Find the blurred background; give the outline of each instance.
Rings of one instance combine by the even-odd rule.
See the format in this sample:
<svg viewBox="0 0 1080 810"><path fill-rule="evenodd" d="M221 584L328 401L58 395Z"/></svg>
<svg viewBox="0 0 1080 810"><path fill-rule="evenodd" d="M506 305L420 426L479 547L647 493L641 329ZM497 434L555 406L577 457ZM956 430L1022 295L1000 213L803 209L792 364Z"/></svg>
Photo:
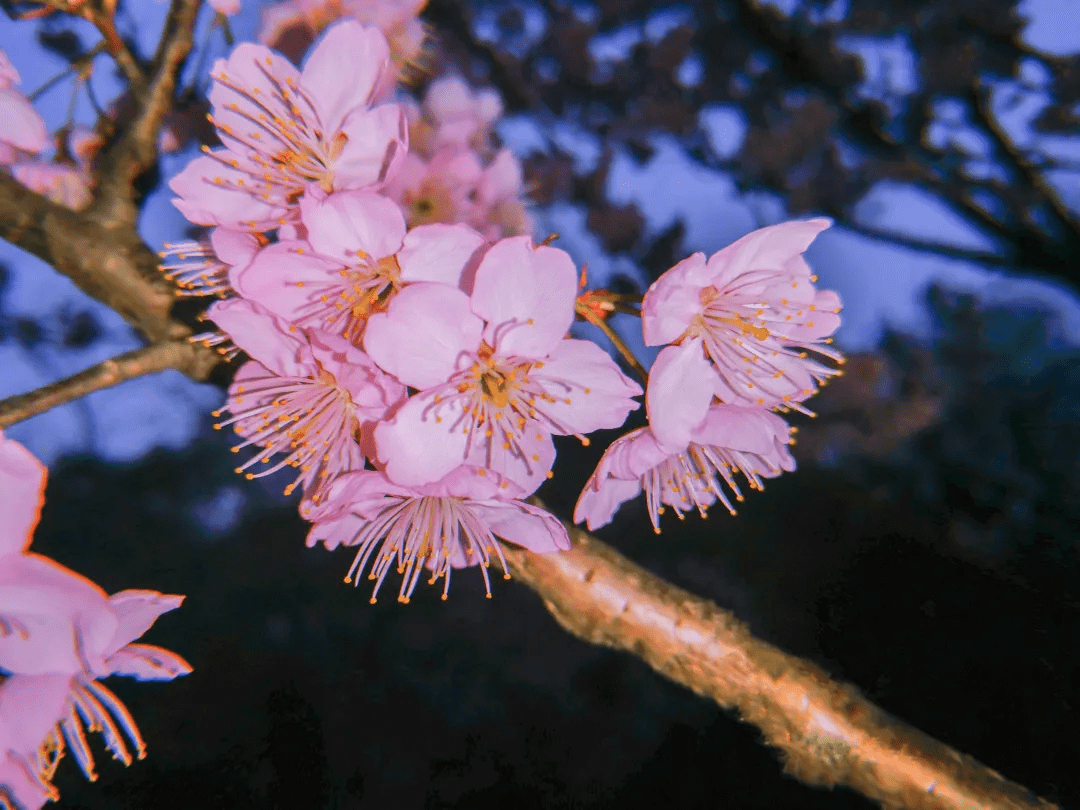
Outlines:
<svg viewBox="0 0 1080 810"><path fill-rule="evenodd" d="M503 3L432 0L423 14L433 36L427 61L433 76L452 71L503 94L499 137L524 162L540 238L553 231L597 286L637 292L692 250L715 251L752 229L790 218L827 214L837 221L807 253L822 286L838 290L846 304L838 344L851 356L845 374L812 402L820 416L799 421L798 472L770 482L732 518L720 512L668 524L656 538L640 502L628 504L599 536L654 572L735 612L759 636L857 686L884 709L1067 808L1080 801L1075 729L1080 721L1080 34L1075 0L744 0L673 4L628 1ZM341 584L352 555L304 548L305 526L277 480L248 482L232 474L233 456L207 413L224 400L219 385L197 385L173 372L132 381L12 427L9 431L51 466L47 500L34 547L113 590L142 587L189 595L182 609L160 620L147 639L187 656L196 672L169 684L108 682L133 711L150 754L125 771L98 744L100 781L90 784L66 761L56 775L64 808L401 808L872 807L855 793L808 788L788 778L753 729L624 655L591 647L563 633L528 589L499 581L489 602L478 577L458 576L448 603L421 588L407 607ZM0 397L21 393L139 345L129 326L39 261L0 243ZM0 40L31 93L95 45L90 27L58 16L41 21L0 20ZM564 517L615 430L585 447L561 441L556 477L538 493ZM154 50L167 4L120 0L119 29L143 55ZM95 118L92 101L65 79L41 94L37 106L52 127ZM153 249L187 230L160 182L147 187L142 232ZM205 66L229 49L206 9L185 80L205 89ZM88 86L102 107L123 90L107 59L97 57ZM253 38L264 3L247 0L230 27L237 40ZM195 154L195 145L160 162L165 180ZM617 316L617 329L642 350L637 322Z"/></svg>

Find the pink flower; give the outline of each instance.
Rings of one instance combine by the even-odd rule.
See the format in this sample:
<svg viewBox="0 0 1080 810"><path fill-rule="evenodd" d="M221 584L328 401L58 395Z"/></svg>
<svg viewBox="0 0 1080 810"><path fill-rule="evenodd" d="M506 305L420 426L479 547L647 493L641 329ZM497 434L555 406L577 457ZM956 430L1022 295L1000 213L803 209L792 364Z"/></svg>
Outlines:
<svg viewBox="0 0 1080 810"><path fill-rule="evenodd" d="M7 676L0 684L0 793L23 807L37 807L58 796L50 783L65 740L88 778L96 778L83 726L103 732L108 749L127 765L132 759L120 730L132 741L140 758L146 750L136 726L124 705L97 680L113 674L128 675L141 679L170 679L192 670L182 658L165 649L133 642L151 626L159 615L180 605L184 597L148 591L124 591L109 597L95 584L46 557L27 551L40 512L47 471L21 445L0 435L0 668Z"/></svg>
<svg viewBox="0 0 1080 810"><path fill-rule="evenodd" d="M349 17L365 25L371 25L381 30L388 40L393 68L387 72L382 92L390 92L397 75L417 64L426 38L426 32L418 16L426 4L426 0L287 0L268 6L262 13L262 23L257 37L259 41L284 53L298 63L307 49L322 30L336 20Z"/></svg>
<svg viewBox="0 0 1080 810"><path fill-rule="evenodd" d="M372 603L392 566L402 577L397 601L408 602L424 569L430 573L429 585L444 577L443 599L447 599L452 569L480 564L489 599L491 595L488 567L495 557L507 568L497 537L537 553L569 549L570 542L564 526L548 512L519 500L526 494L519 487L484 469L460 466L438 481L409 489L392 483L383 473L368 470L345 474L331 485L330 494L320 508L305 502L301 514L315 523L306 541L309 548L322 541L329 550L341 545L360 547L344 581L359 584L359 574L371 563L368 579L374 581Z"/></svg>
<svg viewBox="0 0 1080 810"><path fill-rule="evenodd" d="M490 145L492 125L502 113L502 102L498 92L490 88L474 91L458 76L447 76L434 80L429 86L422 106L406 103L405 107L410 126L410 141L412 148L425 158L429 158L446 146L460 150L469 149L485 150Z"/></svg>
<svg viewBox="0 0 1080 810"><path fill-rule="evenodd" d="M215 303L207 313L253 359L239 369L230 388L227 408L233 416L214 428L230 425L246 440L232 450L254 445L264 449L237 469L239 473L261 462L268 465L272 456L283 453L285 458L257 473L247 473L247 478L262 477L290 465L299 470L296 480L284 490L289 495L301 483L309 496L318 499L321 486L343 472L361 468L372 449L368 446L373 425L407 396L404 387L379 370L361 350L333 334L301 330L280 321L255 304L238 298Z"/></svg>
<svg viewBox="0 0 1080 810"><path fill-rule="evenodd" d="M265 240L254 234L219 227L211 230L208 241L189 241L178 243L166 243L164 250L159 253L160 258L170 260L160 265L167 279L177 285L179 296L212 296L225 297L234 293L229 277L231 272L244 268L250 263Z"/></svg>
<svg viewBox="0 0 1080 810"><path fill-rule="evenodd" d="M410 281L436 281L456 286L486 240L465 226L434 225L415 228L408 232L398 206L386 197L366 191L337 192L321 199L318 194L305 197L299 206L308 241L282 240L261 250L250 264L236 268L230 275L237 292L294 324L340 334L356 344L371 313L384 310L397 290Z"/></svg>
<svg viewBox="0 0 1080 810"><path fill-rule="evenodd" d="M370 105L388 67L389 51L382 33L349 20L333 27L306 59L302 73L280 55L252 43L239 44L227 60L219 60L213 69L214 83L209 96L213 109L213 121L225 146L194 160L170 182L178 209L192 222L244 230L269 230L290 221L296 214L295 205L310 184L326 192L379 186L393 175L407 150L407 126L403 112L396 104Z"/></svg>
<svg viewBox="0 0 1080 810"><path fill-rule="evenodd" d="M16 159L19 152L39 153L45 149L48 144L48 133L44 122L30 101L13 87L21 82L21 77L4 52L0 49L0 121L4 121L0 133L0 165L8 165Z"/></svg>
<svg viewBox="0 0 1080 810"><path fill-rule="evenodd" d="M225 16L231 16L239 13L241 8L241 4L240 0L209 0L209 5L219 13Z"/></svg>
<svg viewBox="0 0 1080 810"><path fill-rule="evenodd" d="M386 186L385 193L401 206L410 227L435 223L462 223L474 220L473 211L476 206L483 169L478 157L472 150L441 149L429 161L412 152L405 157L400 173Z"/></svg>
<svg viewBox="0 0 1080 810"><path fill-rule="evenodd" d="M488 250L477 268L470 295L444 284L418 283L399 291L386 312L370 316L363 344L375 363L403 383L420 391L375 430L376 447L390 480L407 487L438 480L463 463L486 467L528 488L554 433L578 435L621 424L638 403L632 400L642 389L622 374L610 357L592 342L564 338L574 316L578 272L566 252L547 246L534 246L526 236L504 239Z"/></svg>
<svg viewBox="0 0 1080 810"><path fill-rule="evenodd" d="M797 404L814 393L820 382L839 372L807 357L807 350L842 363L841 355L824 345L839 324L840 300L834 292L814 289L815 277L801 255L816 235L831 224L826 218L765 227L748 235L706 260L700 252L677 264L651 286L641 306L646 345L676 344L663 350L659 357L675 368L693 364L696 372L681 376L679 389L657 384L658 399L649 401L650 419L658 437L672 445L684 440L662 436L668 406L687 399L696 402L699 421L713 396L727 403L803 409ZM699 375L695 369L703 366L688 355L700 355L709 361L709 369Z"/></svg>
<svg viewBox="0 0 1080 810"><path fill-rule="evenodd" d="M759 408L730 405L714 405L681 450L673 451L664 446L648 427L634 430L612 443L584 488L574 511L575 523L586 521L590 531L609 523L620 505L645 491L650 519L657 534L664 503L670 505L681 519L684 511L696 507L704 518L708 507L719 499L733 515L735 511L717 476L732 489L738 502L744 499L732 473L742 472L752 489L762 489L762 478L770 478L794 469L795 464L786 447L791 430L781 417Z"/></svg>

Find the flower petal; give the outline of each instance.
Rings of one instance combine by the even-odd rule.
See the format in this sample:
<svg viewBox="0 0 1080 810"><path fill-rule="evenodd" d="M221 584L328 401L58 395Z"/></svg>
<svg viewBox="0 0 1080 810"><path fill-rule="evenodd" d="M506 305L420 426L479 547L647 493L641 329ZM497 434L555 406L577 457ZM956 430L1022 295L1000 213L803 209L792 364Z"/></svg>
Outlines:
<svg viewBox="0 0 1080 810"><path fill-rule="evenodd" d="M282 376L317 376L317 370L312 364L304 343L288 333L288 326L256 303L242 299L229 299L216 302L208 309L207 316L226 332L234 343L275 374Z"/></svg>
<svg viewBox="0 0 1080 810"><path fill-rule="evenodd" d="M650 427L656 438L672 452L678 452L688 445L692 430L700 424L705 417L716 387L716 373L703 351L701 338L695 338L680 345L668 346L659 353L650 371L646 394L646 405Z"/></svg>
<svg viewBox="0 0 1080 810"><path fill-rule="evenodd" d="M5 437L0 430L0 556L25 551L29 546L40 517L47 477L47 471L44 465L19 442Z"/></svg>
<svg viewBox="0 0 1080 810"><path fill-rule="evenodd" d="M398 104L384 104L370 110L360 108L352 112L343 122L341 130L346 139L341 152L333 161L334 177L334 188L338 190L362 188L387 182L399 171L408 149L408 129L404 113Z"/></svg>
<svg viewBox="0 0 1080 810"><path fill-rule="evenodd" d="M385 196L364 190L334 192L322 199L305 195L300 202L301 218L308 231L308 240L317 252L348 265L355 263L359 253L376 260L395 254L401 247L406 234L405 221L398 206Z"/></svg>
<svg viewBox="0 0 1080 810"><path fill-rule="evenodd" d="M224 165L219 160L208 155L195 158L178 174L169 181L169 188L178 196L171 201L189 221L197 224L222 226L238 230L250 229L262 231L275 229L287 213L287 207L266 201L234 186L238 181L247 182L248 174ZM214 153L228 157L228 150L218 150Z"/></svg>
<svg viewBox="0 0 1080 810"><path fill-rule="evenodd" d="M483 324L470 310L468 298L459 290L442 284L423 282L406 286L392 299L386 312L373 314L368 321L363 340L368 355L384 370L406 385L422 390L443 383L457 368L462 357L476 351L480 344Z"/></svg>
<svg viewBox="0 0 1080 810"><path fill-rule="evenodd" d="M533 552L541 554L570 549L571 544L567 531L561 522L545 510L522 502L506 503L490 501L476 504L473 508L486 522L491 532L502 539Z"/></svg>
<svg viewBox="0 0 1080 810"><path fill-rule="evenodd" d="M591 532L611 522L616 511L626 502L640 495L642 488L639 478L627 479L599 476L599 468L589 480L580 495L574 510L573 519L575 523L585 522Z"/></svg>
<svg viewBox="0 0 1080 810"><path fill-rule="evenodd" d="M384 464L387 477L397 484L409 487L438 481L464 462L469 437L458 424L463 418L461 401L458 397L442 403L435 402L440 388L413 396L399 409L393 418L378 425L375 429L375 441L379 460Z"/></svg>
<svg viewBox="0 0 1080 810"><path fill-rule="evenodd" d="M24 95L13 89L0 87L0 121L3 121L3 128L0 132L0 141L8 144L20 150L36 154L44 150L48 144L49 140L45 122L29 100Z"/></svg>
<svg viewBox="0 0 1080 810"><path fill-rule="evenodd" d="M722 288L743 274L753 271L785 269L792 258L800 255L807 249L817 235L832 225L832 221L826 217L809 220L785 222L759 229L748 234L710 257L708 265L712 285ZM800 275L811 275L808 267Z"/></svg>
<svg viewBox="0 0 1080 810"><path fill-rule="evenodd" d="M475 441L467 450L464 460L467 464L490 470L524 491L518 498L534 493L547 478L556 457L556 452L550 432L536 422L528 422L521 430L515 448L497 444L497 440Z"/></svg>
<svg viewBox="0 0 1080 810"><path fill-rule="evenodd" d="M475 266L479 261L487 241L482 235L465 225L440 223L414 227L409 231L397 256L402 279L409 282L427 281L444 283L454 287L462 287L462 280L470 275L469 270L475 273Z"/></svg>
<svg viewBox="0 0 1080 810"><path fill-rule="evenodd" d="M132 643L123 647L106 660L106 666L113 675L133 677L141 681L154 680L171 680L180 675L188 674L193 671L189 663L180 656L168 650L152 645Z"/></svg>
<svg viewBox="0 0 1080 810"><path fill-rule="evenodd" d="M327 292L326 288L340 284L340 263L314 254L307 242L290 240L277 242L259 250L250 263L231 269L229 275L232 286L243 297L263 307L269 312L291 322L301 322L310 315L325 308L319 297Z"/></svg>
<svg viewBox="0 0 1080 810"><path fill-rule="evenodd" d="M471 299L473 311L487 322L483 339L505 356L515 355L528 358L543 358L556 347L565 336L574 318L574 303L578 286L577 268L567 252L548 246L534 246L528 235L501 239L486 252L477 269Z"/></svg>
<svg viewBox="0 0 1080 810"><path fill-rule="evenodd" d="M181 595L165 594L150 590L125 590L112 595L109 599L109 604L117 619L118 624L114 636L103 654L107 657L139 638L152 626L159 616L180 606L185 598Z"/></svg>
<svg viewBox="0 0 1080 810"><path fill-rule="evenodd" d="M710 283L705 274L706 262L704 253L698 252L683 260L664 273L650 286L642 301L642 325L644 341L647 346L655 346L675 342L687 331L694 316L702 311L701 292Z"/></svg>
<svg viewBox="0 0 1080 810"><path fill-rule="evenodd" d="M389 47L383 32L374 27L364 27L354 20L345 20L330 27L309 53L304 63L300 84L312 100L318 111L320 124L328 134L338 131L347 115L355 109L369 107L373 92L382 79L382 74L389 68L390 56Z"/></svg>

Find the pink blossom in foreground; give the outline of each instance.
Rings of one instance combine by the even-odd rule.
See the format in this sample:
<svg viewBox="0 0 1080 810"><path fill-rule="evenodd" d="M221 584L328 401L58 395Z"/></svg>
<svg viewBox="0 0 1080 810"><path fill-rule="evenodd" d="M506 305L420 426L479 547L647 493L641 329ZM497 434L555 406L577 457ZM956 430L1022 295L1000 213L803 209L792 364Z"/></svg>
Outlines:
<svg viewBox="0 0 1080 810"><path fill-rule="evenodd" d="M167 279L177 285L179 296L212 296L225 297L234 293L230 280L230 272L248 266L265 240L254 234L219 227L212 230L207 241L188 241L177 243L166 243L165 249L158 254L162 260L161 268Z"/></svg>
<svg viewBox="0 0 1080 810"><path fill-rule="evenodd" d="M506 564L497 537L540 554L571 548L565 527L548 512L519 500L527 493L486 469L460 466L436 482L410 488L395 485L381 472L367 470L346 474L332 483L329 496L320 507L305 503L301 513L315 524L306 539L309 548L321 541L329 550L341 545L359 547L345 580L358 586L361 573L371 565L367 578L373 581L372 604L391 567L402 576L397 601L408 602L422 573L427 572L429 585L444 577L442 599L447 599L452 569L480 565L489 599L491 592L488 569L492 560L498 558L505 572Z"/></svg>
<svg viewBox="0 0 1080 810"><path fill-rule="evenodd" d="M0 130L0 166L10 164L16 160L19 152L38 153L45 149L49 141L45 123L30 101L14 87L21 82L21 77L4 52L0 49L0 120L4 123Z"/></svg>
<svg viewBox="0 0 1080 810"><path fill-rule="evenodd" d="M261 250L248 265L236 267L229 275L237 292L293 324L343 335L348 340L357 344L370 314L384 310L397 290L409 282L434 281L459 287L462 276L486 242L481 235L464 226L437 225L417 227L406 233L405 222L397 205L385 196L365 191L338 192L322 198L317 194L306 196L299 205L308 240L282 240Z"/></svg>
<svg viewBox="0 0 1080 810"><path fill-rule="evenodd" d="M477 268L470 295L444 284L418 283L406 287L391 301L387 311L371 316L363 339L366 351L381 368L418 392L374 431L378 455L390 479L406 487L438 480L463 463L490 468L526 488L533 479L553 434L580 436L598 429L619 426L638 404L633 399L642 389L622 374L612 359L592 342L565 338L573 317L578 275L574 263L565 252L548 246L534 246L526 236L503 239L488 250Z"/></svg>
<svg viewBox="0 0 1080 810"><path fill-rule="evenodd" d="M275 318L257 305L239 298L215 303L207 313L253 359L240 368L230 387L226 408L233 415L214 428L230 425L245 440L232 451L253 445L263 449L237 469L239 473L263 463L266 468L246 474L248 478L262 477L288 466L298 469L297 477L284 491L289 495L299 483L310 496L318 500L321 486L340 473L361 468L373 450L369 445L373 425L406 397L406 388L379 370L361 350L336 335L298 329ZM285 454L276 464L270 465L271 456Z"/></svg>
<svg viewBox="0 0 1080 810"><path fill-rule="evenodd" d="M721 479L734 493L736 502L744 500L733 473L743 473L752 489L762 489L764 479L795 469L795 463L787 448L791 430L781 417L760 408L729 405L714 405L682 449L674 452L663 445L648 427L634 430L612 443L584 488L574 511L575 523L585 521L591 531L608 523L621 504L645 492L650 519L657 534L665 504L671 506L681 520L685 511L696 507L704 518L708 507L718 500L734 515L735 511L721 484Z"/></svg>
<svg viewBox="0 0 1080 810"><path fill-rule="evenodd" d="M0 794L21 807L37 807L58 797L50 782L66 742L87 778L97 778L84 729L101 731L113 756L128 765L132 760L124 736L130 740L141 759L146 750L133 719L114 694L96 681L115 673L141 679L170 679L192 670L184 660L168 650L135 642L163 612L177 608L184 598L150 591L124 591L109 597L97 585L52 560L27 550L40 513L47 471L24 447L0 434L0 670L7 674L0 684Z"/></svg>
<svg viewBox="0 0 1080 810"><path fill-rule="evenodd" d="M213 121L225 148L208 150L169 182L177 196L173 202L191 222L243 230L270 230L291 221L296 215L296 204L310 184L326 192L379 186L394 174L408 147L407 123L398 104L371 105L389 64L389 49L382 33L348 20L331 28L305 61L302 73L283 57L258 44L240 43L227 60L218 60L212 72L214 81L210 94Z"/></svg>
<svg viewBox="0 0 1080 810"><path fill-rule="evenodd" d="M350 18L365 25L373 26L382 31L388 41L393 69L387 72L382 92L389 92L398 76L418 63L426 38L426 33L422 22L417 18L428 0L286 0L266 6L262 12L262 23L257 37L260 42L285 54L298 64L308 48L324 28L341 18Z"/></svg>
<svg viewBox="0 0 1080 810"><path fill-rule="evenodd" d="M832 224L826 219L783 223L754 231L706 260L704 254L697 253L669 269L647 291L641 309L646 345L676 344L660 353L680 355L674 366L693 362L686 355L700 354L709 361L709 372L684 375L679 396L699 403L699 419L714 395L725 403L801 409L798 403L812 395L822 381L839 372L808 357L808 350L841 363L843 358L826 344L839 324L840 299L834 292L815 290L814 277L802 255L816 235ZM649 416L663 419L660 409L655 407Z"/></svg>

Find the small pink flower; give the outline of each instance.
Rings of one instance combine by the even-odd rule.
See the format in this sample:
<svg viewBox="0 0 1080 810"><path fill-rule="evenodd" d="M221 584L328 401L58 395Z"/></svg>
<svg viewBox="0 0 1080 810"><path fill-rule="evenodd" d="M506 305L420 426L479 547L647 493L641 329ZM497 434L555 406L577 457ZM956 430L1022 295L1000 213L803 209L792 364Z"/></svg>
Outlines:
<svg viewBox="0 0 1080 810"><path fill-rule="evenodd" d="M207 313L253 359L240 368L230 388L227 406L233 417L214 427L229 425L246 440L232 450L254 445L263 449L237 469L239 473L261 463L269 465L272 456L284 453L284 458L257 473L247 473L247 478L262 477L290 465L299 470L296 480L284 490L289 495L301 483L309 496L318 499L321 486L341 473L361 468L373 449L368 446L373 425L407 396L405 388L378 369L362 351L336 335L298 329L277 319L253 303L239 298L215 303Z"/></svg>
<svg viewBox="0 0 1080 810"><path fill-rule="evenodd" d="M408 141L406 117L396 103L371 107L375 93L389 65L389 53L385 38L379 31L348 20L333 27L309 55L301 73L283 57L262 46L242 42L226 60L218 60L213 71L214 83L209 96L213 109L213 121L225 146L192 161L169 185L178 196L173 202L191 222L243 230L271 230L294 219L297 202L311 184L326 192L379 186L393 175L407 150Z"/></svg>
<svg viewBox="0 0 1080 810"><path fill-rule="evenodd" d="M555 248L535 245L526 236L503 239L488 250L478 266L470 295L445 284L419 283L406 287L391 301L387 312L370 316L363 344L375 363L403 383L419 391L374 432L379 456L390 479L406 487L438 480L463 463L489 468L526 488L533 480L553 434L580 435L602 428L619 426L638 404L631 398L641 393L640 387L623 375L609 356L592 342L564 338L573 318L578 274L568 254Z"/></svg>
<svg viewBox="0 0 1080 810"><path fill-rule="evenodd" d="M502 102L498 92L488 87L474 91L458 76L447 76L434 80L429 86L422 105L406 104L406 112L409 119L411 147L423 157L429 158L446 146L460 150L475 149L482 152L490 146L492 125L502 113Z"/></svg>
<svg viewBox="0 0 1080 810"><path fill-rule="evenodd" d="M769 226L749 234L706 260L700 252L677 264L651 286L641 306L646 345L677 344L662 350L658 362L667 355L679 355L681 359L669 361L673 368L696 363L684 355L700 354L709 361L710 371L683 376L679 390L656 385L657 393L671 393L668 399L649 403L654 430L664 421L664 402L694 400L700 420L714 395L726 403L804 410L797 404L813 394L821 381L839 372L807 357L807 350L842 363L842 356L824 344L839 325L840 300L834 292L815 290L813 276L802 255L815 236L831 224L827 218ZM657 435L671 444L677 441Z"/></svg>
<svg viewBox="0 0 1080 810"><path fill-rule="evenodd" d="M226 297L235 293L229 279L230 273L246 267L250 263L265 240L254 234L219 227L212 230L207 241L188 241L177 243L166 243L159 255L162 260L161 268L167 278L179 287L178 295L202 297L209 296Z"/></svg>
<svg viewBox="0 0 1080 810"><path fill-rule="evenodd" d="M241 4L240 0L209 0L209 5L219 13L225 16L230 16L238 14L241 9Z"/></svg>
<svg viewBox="0 0 1080 810"><path fill-rule="evenodd" d="M426 31L418 16L426 4L426 0L286 0L269 6L262 11L262 23L257 37L259 41L285 54L295 62L299 63L307 49L324 28L341 18L351 18L365 25L371 25L381 30L388 40L393 68L387 72L382 91L390 92L397 76L418 62L426 37Z"/></svg>
<svg viewBox="0 0 1080 810"><path fill-rule="evenodd" d="M474 219L473 212L476 206L483 169L478 157L473 151L448 148L440 151L427 160L414 153L407 155L396 178L386 185L385 193L402 207L406 220L410 227L436 223L466 223Z"/></svg>
<svg viewBox="0 0 1080 810"><path fill-rule="evenodd" d="M21 77L4 52L0 49L0 121L4 122L0 130L0 165L8 165L16 159L19 152L38 153L44 150L49 142L47 129L44 121L29 100L13 87L21 82Z"/></svg>
<svg viewBox="0 0 1080 810"><path fill-rule="evenodd" d="M612 443L584 488L574 512L575 523L586 521L589 529L593 530L610 522L620 505L645 491L650 519L657 534L664 504L670 505L681 520L683 512L696 507L704 518L708 507L719 499L732 514L736 512L720 483L721 478L734 493L738 502L744 498L732 473L742 472L752 489L762 489L764 479L795 469L795 463L787 449L791 430L781 417L759 408L730 405L714 405L681 450L673 451L660 442L648 427L634 430Z"/></svg>
<svg viewBox="0 0 1080 810"><path fill-rule="evenodd" d="M308 240L282 240L261 250L250 264L236 269L229 275L237 292L296 325L344 335L346 339L357 344L370 314L384 310L397 290L409 282L436 281L456 286L486 240L465 226L432 225L414 228L408 234L399 207L385 196L365 191L338 192L321 199L317 194L305 197L299 205Z"/></svg>
<svg viewBox="0 0 1080 810"><path fill-rule="evenodd" d="M485 469L460 466L436 482L409 488L394 484L381 472L366 470L347 474L334 481L322 507L304 503L302 515L315 523L306 541L309 548L322 541L329 550L341 545L360 547L344 581L359 584L359 574L372 563L367 579L374 580L372 603L392 566L402 578L397 601L408 602L423 571L429 571L429 585L444 577L442 599L447 599L452 569L480 565L489 599L491 595L488 567L496 557L507 570L498 537L539 554L571 548L564 526L548 512L519 500L525 495L520 488Z"/></svg>

